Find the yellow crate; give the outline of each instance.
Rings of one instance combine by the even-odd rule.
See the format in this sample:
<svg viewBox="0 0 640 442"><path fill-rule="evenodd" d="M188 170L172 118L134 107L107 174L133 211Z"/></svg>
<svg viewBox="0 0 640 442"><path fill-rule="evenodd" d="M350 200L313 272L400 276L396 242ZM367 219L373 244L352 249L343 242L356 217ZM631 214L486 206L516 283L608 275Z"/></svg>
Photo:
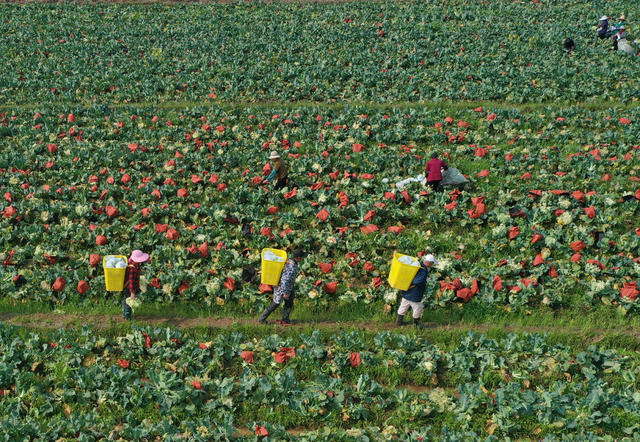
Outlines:
<svg viewBox="0 0 640 442"><path fill-rule="evenodd" d="M287 255L286 251L278 249L266 248L261 251L261 283L274 286L279 284L281 274L287 259ZM276 262L264 260L264 252L270 251L277 256L284 258L284 262Z"/></svg>
<svg viewBox="0 0 640 442"><path fill-rule="evenodd" d="M394 288L400 290L408 290L420 267L414 267L403 263L398 260L405 255L395 252L394 251L393 259L388 279L389 284Z"/></svg>
<svg viewBox="0 0 640 442"><path fill-rule="evenodd" d="M105 283L107 291L122 291L124 287L124 282L126 271L126 267L121 269L113 268L106 268L105 265L106 259L106 255L103 258L103 266L105 277ZM118 258L121 258L128 262L127 256L119 255L107 255L110 256L114 256Z"/></svg>

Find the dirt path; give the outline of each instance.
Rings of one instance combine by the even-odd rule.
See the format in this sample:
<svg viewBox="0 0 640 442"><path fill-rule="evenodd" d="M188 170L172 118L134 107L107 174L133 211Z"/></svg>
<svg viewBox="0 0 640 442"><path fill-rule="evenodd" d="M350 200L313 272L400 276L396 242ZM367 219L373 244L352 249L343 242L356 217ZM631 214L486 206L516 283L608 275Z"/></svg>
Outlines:
<svg viewBox="0 0 640 442"><path fill-rule="evenodd" d="M30 314L6 313L0 315L0 322L37 329L79 328L85 325L89 325L99 329L109 329L125 323L124 319L118 315L90 315L59 313L36 313ZM218 328L231 328L239 326L258 326L257 320L253 319L224 317L220 318L204 317L172 317L136 316L134 323L156 326L175 327L186 329L199 327ZM504 332L558 333L583 336L595 344L610 335L626 335L640 342L640 331L629 327L625 329L586 329L570 327L540 327L515 325L501 328ZM310 326L320 329L339 329L344 328L370 330L395 330L399 329L391 322L382 322L362 321L344 322L327 320L310 322L304 321L297 321L287 328L301 328ZM497 327L493 324L489 323L470 324L466 323L446 324L436 323L425 323L425 330L456 331L464 331L471 330L479 332L486 332ZM272 321L264 328L285 328ZM407 325L400 330L415 330L412 326Z"/></svg>

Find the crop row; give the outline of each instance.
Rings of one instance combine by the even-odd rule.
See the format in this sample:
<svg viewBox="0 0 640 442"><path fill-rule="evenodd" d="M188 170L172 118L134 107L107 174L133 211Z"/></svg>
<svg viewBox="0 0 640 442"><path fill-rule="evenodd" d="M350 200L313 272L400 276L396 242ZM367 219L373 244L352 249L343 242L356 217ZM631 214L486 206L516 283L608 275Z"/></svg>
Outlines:
<svg viewBox="0 0 640 442"><path fill-rule="evenodd" d="M361 432L374 432L376 438L397 436L403 439L450 437L573 435L580 438L602 434L638 436L640 395L637 391L637 360L593 346L578 353L565 346L548 344L544 335L512 335L495 340L473 332L462 338L458 346L447 352L417 336L381 331L368 342L359 331L323 336L318 331L287 339L274 334L250 340L235 332L217 334L211 341L203 342L173 329L137 329L123 336L105 337L85 329L81 332L60 330L52 337L21 333L17 327L0 328L0 433L5 441L18 437L76 437L87 440L103 437L148 438L163 435L172 439L181 436L201 440L238 437L248 426L257 436L269 434L275 438L287 438L286 429L328 427L342 440L357 440ZM327 440L327 430L317 430L311 440Z"/></svg>
<svg viewBox="0 0 640 442"><path fill-rule="evenodd" d="M630 100L638 96L638 65L610 50L611 42L596 40L594 25L602 14L626 13L629 18L640 16L638 5L619 0L607 2L607 12L595 4L556 2L466 2L458 0L446 4L417 2L320 4L264 4L212 3L173 7L158 5L76 5L36 3L1 6L0 51L7 61L0 80L0 97L3 103L54 102L120 102L225 100L230 101L323 101L354 100L358 101L479 100L536 101L602 99ZM575 56L568 56L562 51L561 42L571 36L578 46Z"/></svg>

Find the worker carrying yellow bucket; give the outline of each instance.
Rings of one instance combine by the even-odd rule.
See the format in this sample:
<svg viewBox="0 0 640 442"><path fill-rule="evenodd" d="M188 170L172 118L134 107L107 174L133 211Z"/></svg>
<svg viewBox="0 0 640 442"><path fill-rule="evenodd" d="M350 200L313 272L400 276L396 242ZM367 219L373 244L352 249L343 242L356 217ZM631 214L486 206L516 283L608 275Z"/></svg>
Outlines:
<svg viewBox="0 0 640 442"><path fill-rule="evenodd" d="M396 325L402 326L405 315L411 307L413 314L414 326L422 328L424 327L420 320L424 309L423 299L427 281L430 268L437 262L433 254L424 255L420 264L416 258L395 253L389 277L389 282L393 287L401 290L401 302L397 314Z"/></svg>

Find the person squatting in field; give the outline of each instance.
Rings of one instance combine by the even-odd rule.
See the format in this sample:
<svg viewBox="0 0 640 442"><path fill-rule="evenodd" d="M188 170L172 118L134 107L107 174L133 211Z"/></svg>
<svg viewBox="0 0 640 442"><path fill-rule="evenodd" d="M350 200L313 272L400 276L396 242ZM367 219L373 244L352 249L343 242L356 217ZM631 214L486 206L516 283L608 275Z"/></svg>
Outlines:
<svg viewBox="0 0 640 442"><path fill-rule="evenodd" d="M287 260L283 270L279 284L274 288L273 295L273 301L260 316L258 320L261 324L265 324L269 315L279 307L284 299L284 307L281 324L284 325L291 325L289 316L293 308L295 293L295 280L297 276L299 263L306 254L302 249L296 248L293 253L293 257Z"/></svg>
<svg viewBox="0 0 640 442"><path fill-rule="evenodd" d="M412 309L414 324L417 327L424 328L424 325L420 321L424 308L423 300L427 281L429 280L428 275L430 267L438 262L432 254L428 254L423 257L421 265L408 290L401 292L401 302L397 314L396 325L402 326L404 318L410 307Z"/></svg>
<svg viewBox="0 0 640 442"><path fill-rule="evenodd" d="M610 32L609 27L608 16L602 16L599 21L597 32L599 39L603 39L607 38L610 34L608 33Z"/></svg>
<svg viewBox="0 0 640 442"><path fill-rule="evenodd" d="M281 158L277 151L272 151L269 157L272 165L272 170L270 174L266 179L268 181L272 181L275 177L275 189L278 190L284 188L288 183L288 168L285 162Z"/></svg>

